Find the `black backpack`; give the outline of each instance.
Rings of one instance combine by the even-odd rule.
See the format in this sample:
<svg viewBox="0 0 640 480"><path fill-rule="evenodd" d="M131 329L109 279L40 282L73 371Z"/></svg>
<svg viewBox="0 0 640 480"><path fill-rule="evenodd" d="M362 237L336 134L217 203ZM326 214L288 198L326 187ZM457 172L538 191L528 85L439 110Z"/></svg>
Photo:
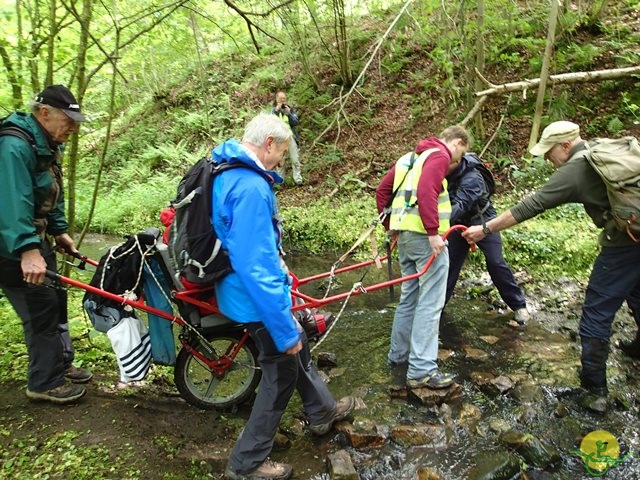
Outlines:
<svg viewBox="0 0 640 480"><path fill-rule="evenodd" d="M176 198L169 204L175 211L175 216L169 228L168 250L175 270L188 282L200 284L212 282L233 271L227 252L223 248L212 224L212 188L215 177L225 171L234 168L246 168L256 171L268 182L272 182L271 177L257 167L253 168L251 165L239 162L215 164L209 157L204 157L191 167L179 183Z"/></svg>
<svg viewBox="0 0 640 480"><path fill-rule="evenodd" d="M478 160L478 163L473 166L482 176L486 187L487 193L483 198L487 199L495 193L496 189L496 183L495 178L492 173L488 168L479 158L475 153L469 153L468 155Z"/></svg>
<svg viewBox="0 0 640 480"><path fill-rule="evenodd" d="M106 254L101 257L97 269L90 282L90 286L115 294L131 298L131 294L135 294L136 299L140 298L143 285L141 278L143 257L154 254L155 236L159 235L159 229L150 229L135 235L128 236L124 242L110 248ZM120 302L112 300L93 292L87 291L83 299L83 306L96 330L106 332L126 316L136 316L131 309Z"/></svg>

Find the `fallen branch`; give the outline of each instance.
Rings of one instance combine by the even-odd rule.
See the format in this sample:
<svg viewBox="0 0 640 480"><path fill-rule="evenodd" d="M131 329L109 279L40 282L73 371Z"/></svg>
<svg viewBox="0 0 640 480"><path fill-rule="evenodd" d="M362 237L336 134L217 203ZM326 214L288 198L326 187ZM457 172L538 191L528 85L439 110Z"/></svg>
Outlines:
<svg viewBox="0 0 640 480"><path fill-rule="evenodd" d="M505 117L505 114L503 114L500 119L498 124L494 132L482 150L479 155L480 158L483 158L483 156L486 151L495 138L499 130L500 129Z"/></svg>
<svg viewBox="0 0 640 480"><path fill-rule="evenodd" d="M619 78L629 76L636 74L640 74L640 66L585 72L574 72L549 76L547 84L567 84L606 80ZM540 82L539 78L493 86L493 87L474 94L478 97L494 95L509 92L526 90L530 88L537 88Z"/></svg>
<svg viewBox="0 0 640 480"><path fill-rule="evenodd" d="M459 125L467 127L466 126L475 116L481 109L482 107L489 97L488 96L484 96L479 99L471 110L467 115L462 121Z"/></svg>

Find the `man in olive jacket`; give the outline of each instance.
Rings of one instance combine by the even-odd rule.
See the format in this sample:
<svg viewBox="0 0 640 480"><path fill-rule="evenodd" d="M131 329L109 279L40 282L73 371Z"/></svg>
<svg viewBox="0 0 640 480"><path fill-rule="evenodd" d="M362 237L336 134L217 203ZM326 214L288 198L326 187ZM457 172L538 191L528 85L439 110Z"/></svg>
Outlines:
<svg viewBox="0 0 640 480"><path fill-rule="evenodd" d="M67 299L65 291L44 286L45 270L56 270L55 255L48 236L52 236L58 246L72 252L76 251L72 239L67 233L68 226L65 218L62 176L59 162L63 149L63 145L78 127L78 122L86 122L72 93L61 84L45 88L31 103L32 113L15 112L3 121L0 126L0 265L0 286L22 321L29 358L27 397L32 400L42 400L60 404L74 402L86 393L85 388L76 384L88 382L93 375L90 371L72 366L74 353L70 338L67 320Z"/></svg>
<svg viewBox="0 0 640 480"><path fill-rule="evenodd" d="M599 238L601 250L596 259L590 277L583 305L579 328L582 346L580 379L583 387L600 398L608 395L606 367L613 318L625 299L638 323L640 311L640 244L636 243L623 231L617 229L609 214L611 208L604 183L585 157L587 146L580 137L579 126L566 120L552 123L544 129L540 140L530 151L533 156L543 156L558 169L540 190L482 226L472 226L462 234L470 242L478 242L487 235L503 230L537 215L544 211L566 203L581 203L597 227L603 229Z"/></svg>

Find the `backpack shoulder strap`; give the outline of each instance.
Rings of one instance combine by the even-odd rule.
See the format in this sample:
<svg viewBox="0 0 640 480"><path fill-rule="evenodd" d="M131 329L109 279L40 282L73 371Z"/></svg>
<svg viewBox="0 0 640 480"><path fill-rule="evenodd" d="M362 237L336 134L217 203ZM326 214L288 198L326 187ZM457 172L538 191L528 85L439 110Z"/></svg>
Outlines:
<svg viewBox="0 0 640 480"><path fill-rule="evenodd" d="M28 132L21 128L14 125L0 127L0 136L14 136L19 138L27 142L32 148L36 153L37 147L34 137Z"/></svg>

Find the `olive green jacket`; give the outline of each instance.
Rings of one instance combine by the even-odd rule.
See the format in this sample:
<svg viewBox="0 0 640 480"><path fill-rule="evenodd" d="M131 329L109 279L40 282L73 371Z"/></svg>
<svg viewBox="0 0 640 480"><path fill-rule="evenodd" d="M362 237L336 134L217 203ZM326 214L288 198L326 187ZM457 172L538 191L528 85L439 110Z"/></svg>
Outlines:
<svg viewBox="0 0 640 480"><path fill-rule="evenodd" d="M4 121L1 126L17 126L31 135L34 145L14 135L0 135L0 256L18 260L23 251L38 248L45 233L56 235L66 232L68 227L64 212L64 202L61 170L57 161L62 153L63 146L55 143L48 136L32 114L21 112L15 112Z"/></svg>
<svg viewBox="0 0 640 480"><path fill-rule="evenodd" d="M568 161L557 169L545 184L536 192L510 209L511 213L516 221L520 223L545 211L567 203L581 203L596 226L603 229L599 238L600 246L626 246L635 244L626 233L616 228L614 222L608 219L610 207L605 184L584 156L586 145L584 141L575 146L571 151Z"/></svg>

